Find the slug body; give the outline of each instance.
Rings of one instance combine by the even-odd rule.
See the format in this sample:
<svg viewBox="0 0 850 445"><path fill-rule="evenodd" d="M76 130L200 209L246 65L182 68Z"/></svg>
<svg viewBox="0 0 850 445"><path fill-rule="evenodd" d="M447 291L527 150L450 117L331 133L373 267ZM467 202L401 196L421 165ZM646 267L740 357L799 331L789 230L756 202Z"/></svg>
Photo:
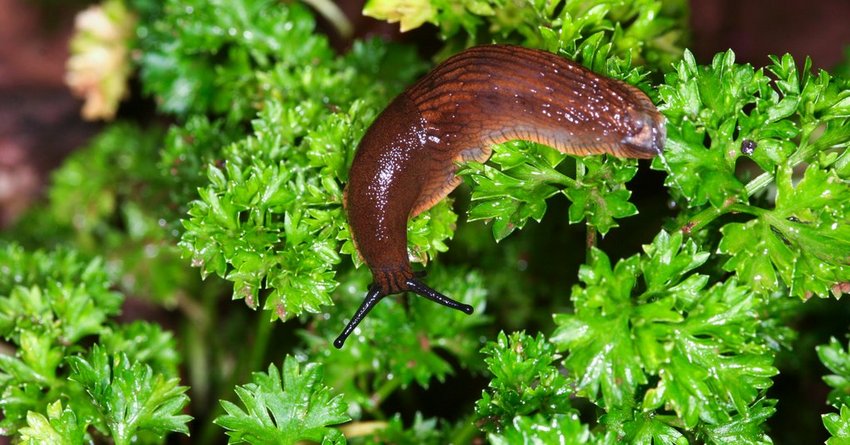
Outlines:
<svg viewBox="0 0 850 445"><path fill-rule="evenodd" d="M466 313L472 313L472 307L456 302L426 286L414 276L407 254L407 220L428 209L451 192L462 181L455 174L457 161L485 161L490 157L492 145L516 139L527 140L547 145L566 153L584 155L605 153L621 157L649 158L661 152L665 138L664 118L645 94L631 85L595 74L579 65L552 53L510 45L487 45L470 48L448 59L402 93L379 115L361 140L350 170L345 202L353 238L374 279L365 300L334 344L338 349L370 309L386 295L410 291Z"/></svg>

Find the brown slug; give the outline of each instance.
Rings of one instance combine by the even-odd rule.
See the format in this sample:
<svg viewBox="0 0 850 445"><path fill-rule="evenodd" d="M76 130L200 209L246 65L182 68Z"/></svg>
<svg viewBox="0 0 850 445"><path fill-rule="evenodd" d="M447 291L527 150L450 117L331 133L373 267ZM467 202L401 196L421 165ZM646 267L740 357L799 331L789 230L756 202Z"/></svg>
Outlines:
<svg viewBox="0 0 850 445"><path fill-rule="evenodd" d="M573 155L608 154L621 157L650 158L661 152L665 138L664 119L649 98L637 88L623 82L598 75L573 62L548 52L509 45L485 45L471 48L452 56L395 98L367 130L358 147L350 171L344 201L355 245L371 271L374 279L362 304L334 343L338 349L371 309L386 295L411 291L446 306L471 314L473 307L450 299L422 283L412 271L407 252L407 220L428 209L451 192L462 181L455 174L457 161L485 162L491 155L491 145L517 139L538 142Z"/></svg>

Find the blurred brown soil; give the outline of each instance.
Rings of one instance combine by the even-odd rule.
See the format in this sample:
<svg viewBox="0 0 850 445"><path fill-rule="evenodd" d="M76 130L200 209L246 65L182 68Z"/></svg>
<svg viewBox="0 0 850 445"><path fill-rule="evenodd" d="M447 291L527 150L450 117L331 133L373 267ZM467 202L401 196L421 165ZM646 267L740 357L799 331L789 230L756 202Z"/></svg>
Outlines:
<svg viewBox="0 0 850 445"><path fill-rule="evenodd" d="M38 9L38 2L19 0L0 0L0 226L7 225L39 195L50 171L61 163L67 154L94 134L99 125L84 122L79 117L80 102L72 97L63 83L64 67L68 54L67 46L73 25L74 9L59 7L50 11Z"/></svg>
<svg viewBox="0 0 850 445"><path fill-rule="evenodd" d="M843 48L850 46L850 0L791 0L787 1L765 0L693 0L691 23L694 37L692 47L699 60L705 63L717 52L732 48L738 61L752 63L755 67L770 63L766 55L773 54L779 55L791 53L800 64L807 55L812 57L814 67L829 69L843 59Z"/></svg>

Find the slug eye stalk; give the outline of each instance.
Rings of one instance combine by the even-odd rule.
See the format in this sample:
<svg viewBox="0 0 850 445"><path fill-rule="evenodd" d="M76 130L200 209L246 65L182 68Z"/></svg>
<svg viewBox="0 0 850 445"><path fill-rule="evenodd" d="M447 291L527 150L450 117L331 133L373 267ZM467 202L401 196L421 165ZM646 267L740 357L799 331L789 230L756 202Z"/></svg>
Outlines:
<svg viewBox="0 0 850 445"><path fill-rule="evenodd" d="M380 291L379 286L372 284L364 300L342 332L333 342L334 346L338 349L342 348L346 340L353 331L381 299L388 295ZM415 278L411 278L406 281L407 286L409 290L423 297L447 307L458 310L467 314L472 314L474 310L472 306L458 302L434 290Z"/></svg>

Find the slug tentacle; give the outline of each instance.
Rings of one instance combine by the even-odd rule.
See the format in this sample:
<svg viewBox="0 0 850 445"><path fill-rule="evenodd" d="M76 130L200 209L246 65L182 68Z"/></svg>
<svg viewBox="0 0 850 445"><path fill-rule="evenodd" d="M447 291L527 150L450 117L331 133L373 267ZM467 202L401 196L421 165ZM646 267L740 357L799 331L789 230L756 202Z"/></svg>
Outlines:
<svg viewBox="0 0 850 445"><path fill-rule="evenodd" d="M372 284L364 300L353 317L348 323L341 334L334 340L334 346L339 349L343 346L345 341L377 303L388 294L381 292L379 286ZM472 314L474 310L472 306L458 302L440 293L429 287L417 279L411 277L406 283L408 289L423 297L447 307L458 310L467 314Z"/></svg>
<svg viewBox="0 0 850 445"><path fill-rule="evenodd" d="M334 346L338 349L342 347L345 341L359 324L379 301L387 295L381 293L376 285L372 285L369 290L363 302L360 306L357 311L341 333L334 342Z"/></svg>
<svg viewBox="0 0 850 445"><path fill-rule="evenodd" d="M472 314L474 310L472 306L458 302L438 292L416 279L411 279L407 281L408 287L414 292L421 296L447 307L458 310L467 314Z"/></svg>
<svg viewBox="0 0 850 445"><path fill-rule="evenodd" d="M357 313L334 344L339 348L354 327L383 296L408 290L452 308L471 314L473 307L456 302L428 287L414 277L407 255L407 220L431 207L451 192L461 181L456 175L456 162L463 161L485 162L490 156L493 144L519 139L537 142L573 155L608 154L621 157L650 158L662 152L666 135L663 117L644 93L631 85L595 74L580 65L548 52L509 45L485 45L468 49L448 59L402 93L378 116L361 141L352 164L344 200L355 245L372 272L375 282Z"/></svg>

